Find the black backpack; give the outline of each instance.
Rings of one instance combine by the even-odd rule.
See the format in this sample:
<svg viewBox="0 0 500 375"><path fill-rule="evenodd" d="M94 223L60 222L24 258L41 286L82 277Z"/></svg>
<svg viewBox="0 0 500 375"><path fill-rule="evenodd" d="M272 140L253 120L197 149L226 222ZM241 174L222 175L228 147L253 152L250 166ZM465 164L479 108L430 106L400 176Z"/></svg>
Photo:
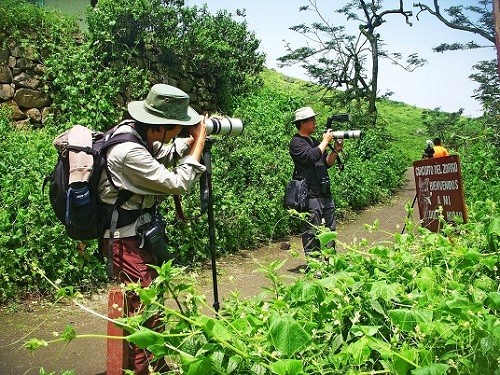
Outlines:
<svg viewBox="0 0 500 375"><path fill-rule="evenodd" d="M133 134L129 133L117 134L112 137L117 127L129 123L125 121L116 127L104 133L100 132L92 132L92 147L84 147L76 145L66 144L58 150L59 154L56 164L52 172L44 179L42 191L48 183L49 189L49 199L55 215L64 226L69 237L78 240L98 239L105 229L111 228L113 232L118 227L132 223L141 215L139 210L130 211L119 208L134 194L126 190L120 190L117 200L114 205L106 205L98 199L97 190L103 172L108 174L106 152L111 146L124 142L133 142L142 144L141 140ZM79 182L69 187L69 151L82 152L93 156L93 166L88 182ZM111 223L113 214L116 222Z"/></svg>

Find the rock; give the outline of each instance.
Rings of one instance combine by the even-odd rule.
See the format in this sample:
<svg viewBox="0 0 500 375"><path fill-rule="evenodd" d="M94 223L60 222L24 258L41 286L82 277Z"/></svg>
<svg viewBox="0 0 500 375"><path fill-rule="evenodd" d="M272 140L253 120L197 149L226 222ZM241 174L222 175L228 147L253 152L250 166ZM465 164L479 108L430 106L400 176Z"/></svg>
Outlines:
<svg viewBox="0 0 500 375"><path fill-rule="evenodd" d="M40 108L50 106L51 102L49 96L46 94L36 90L22 88L17 90L14 96L14 101L18 104L20 108Z"/></svg>
<svg viewBox="0 0 500 375"><path fill-rule="evenodd" d="M280 249L283 250L289 250L291 248L291 244L288 242L284 242L280 243Z"/></svg>
<svg viewBox="0 0 500 375"><path fill-rule="evenodd" d="M12 114L12 118L14 121L18 121L27 119L27 117L25 113L21 111L18 105L12 100L11 100L7 102L2 104L2 105L10 107Z"/></svg>
<svg viewBox="0 0 500 375"><path fill-rule="evenodd" d="M16 58L13 56L9 56L8 61L8 67L10 68L14 68L16 65Z"/></svg>
<svg viewBox="0 0 500 375"><path fill-rule="evenodd" d="M14 95L14 88L12 84L4 83L5 84L0 84L0 100L4 101L12 99Z"/></svg>
<svg viewBox="0 0 500 375"><path fill-rule="evenodd" d="M31 76L25 72L13 77L13 81L17 88L18 87L22 87L32 89L34 90L37 89L40 83L40 80L35 78L36 77Z"/></svg>
<svg viewBox="0 0 500 375"><path fill-rule="evenodd" d="M0 83L11 83L13 78L12 73L9 67L7 66L0 66Z"/></svg>
<svg viewBox="0 0 500 375"><path fill-rule="evenodd" d="M47 120L50 116L52 114L51 109L50 107L45 107L41 110L42 118L42 124L45 124Z"/></svg>
<svg viewBox="0 0 500 375"><path fill-rule="evenodd" d="M42 115L40 111L36 108L32 108L28 110L27 109L26 114L30 119L32 123L41 123L42 119Z"/></svg>
<svg viewBox="0 0 500 375"><path fill-rule="evenodd" d="M16 62L16 67L21 69L24 70L29 70L34 68L35 64L33 61L26 58L18 58Z"/></svg>

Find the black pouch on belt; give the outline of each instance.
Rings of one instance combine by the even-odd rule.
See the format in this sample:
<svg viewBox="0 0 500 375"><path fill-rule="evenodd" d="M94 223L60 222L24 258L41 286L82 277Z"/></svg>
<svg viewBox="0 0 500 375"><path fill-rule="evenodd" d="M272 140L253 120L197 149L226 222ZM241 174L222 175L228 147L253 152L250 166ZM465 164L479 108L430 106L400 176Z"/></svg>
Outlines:
<svg viewBox="0 0 500 375"><path fill-rule="evenodd" d="M143 245L145 249L152 252L157 258L160 264L160 265L175 257L167 251L167 240L165 230L165 223L162 217L157 212L153 216L151 221L139 227L137 231L142 240Z"/></svg>

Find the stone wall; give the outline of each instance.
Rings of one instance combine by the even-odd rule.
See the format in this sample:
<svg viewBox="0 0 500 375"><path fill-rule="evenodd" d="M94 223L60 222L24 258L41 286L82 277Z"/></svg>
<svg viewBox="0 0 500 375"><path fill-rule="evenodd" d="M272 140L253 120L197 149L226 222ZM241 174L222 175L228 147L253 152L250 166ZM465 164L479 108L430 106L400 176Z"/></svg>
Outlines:
<svg viewBox="0 0 500 375"><path fill-rule="evenodd" d="M25 127L29 126L34 127L39 127L43 126L49 112L51 103L48 91L48 82L44 82L42 78L47 68L36 59L36 47L22 47L18 45L13 41L8 41L0 51L0 104L5 104L11 107L13 112L13 118L19 126Z"/></svg>
<svg viewBox="0 0 500 375"><path fill-rule="evenodd" d="M10 40L2 48L0 44L0 105L7 105L11 107L13 114L13 119L20 128L38 128L43 126L51 110L51 83L45 79L46 66L37 59L37 46L22 47L14 41ZM217 106L210 92L209 85L205 79L180 71L171 72L169 68L159 63L153 53L147 50L141 61L135 61L140 66L149 67L149 72L153 83L167 83L177 87L188 93L191 99L191 105L200 113L213 111ZM116 98L115 103L122 106L129 101L138 98L130 98L124 92Z"/></svg>

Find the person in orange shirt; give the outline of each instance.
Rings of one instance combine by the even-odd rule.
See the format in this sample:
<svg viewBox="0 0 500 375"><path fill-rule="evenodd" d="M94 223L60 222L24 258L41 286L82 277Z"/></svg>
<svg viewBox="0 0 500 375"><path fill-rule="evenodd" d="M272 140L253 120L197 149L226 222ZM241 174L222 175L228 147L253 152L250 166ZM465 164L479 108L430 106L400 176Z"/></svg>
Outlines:
<svg viewBox="0 0 500 375"><path fill-rule="evenodd" d="M436 158L442 157L449 156L449 153L447 149L441 145L441 140L440 138L436 138L433 140L434 146L434 148L433 146L434 152L433 157Z"/></svg>

